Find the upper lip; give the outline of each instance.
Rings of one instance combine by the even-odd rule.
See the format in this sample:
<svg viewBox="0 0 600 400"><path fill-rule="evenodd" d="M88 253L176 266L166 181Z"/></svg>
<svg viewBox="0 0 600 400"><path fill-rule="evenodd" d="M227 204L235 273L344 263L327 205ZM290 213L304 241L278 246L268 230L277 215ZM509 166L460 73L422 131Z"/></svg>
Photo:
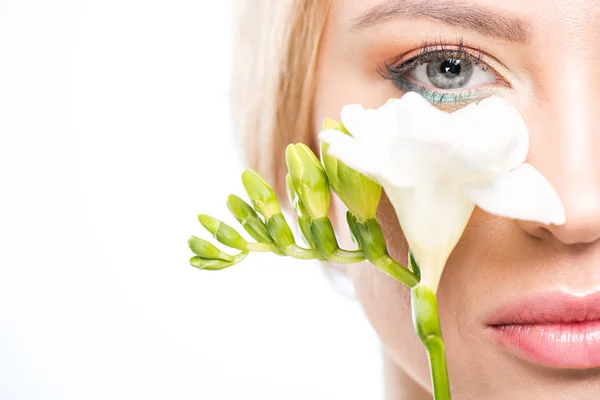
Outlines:
<svg viewBox="0 0 600 400"><path fill-rule="evenodd" d="M490 316L486 322L489 326L527 324L569 324L589 321L600 320L600 291L583 296L576 295L561 291L552 291L543 293L533 294L513 302L498 307Z"/></svg>

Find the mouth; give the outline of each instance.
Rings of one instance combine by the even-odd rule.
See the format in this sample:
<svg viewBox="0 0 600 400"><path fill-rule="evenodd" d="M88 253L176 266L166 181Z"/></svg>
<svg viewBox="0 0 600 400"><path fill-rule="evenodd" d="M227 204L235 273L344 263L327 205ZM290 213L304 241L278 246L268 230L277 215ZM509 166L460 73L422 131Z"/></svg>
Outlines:
<svg viewBox="0 0 600 400"><path fill-rule="evenodd" d="M600 291L583 297L559 291L533 295L498 308L486 323L496 341L514 355L529 362L554 368L577 369L600 367Z"/></svg>

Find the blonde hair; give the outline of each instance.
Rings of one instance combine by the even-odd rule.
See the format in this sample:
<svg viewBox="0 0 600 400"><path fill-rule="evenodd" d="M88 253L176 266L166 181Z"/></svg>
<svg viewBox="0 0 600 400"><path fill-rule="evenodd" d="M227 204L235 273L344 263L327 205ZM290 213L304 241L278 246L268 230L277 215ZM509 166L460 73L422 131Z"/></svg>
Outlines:
<svg viewBox="0 0 600 400"><path fill-rule="evenodd" d="M286 168L284 152L287 145L293 142L302 142L315 149L315 140L312 127L312 105L314 96L316 67L320 40L331 0L237 0L235 17L236 23L234 64L230 96L234 132L241 140L246 166L257 170L275 189L278 194L284 193Z"/></svg>

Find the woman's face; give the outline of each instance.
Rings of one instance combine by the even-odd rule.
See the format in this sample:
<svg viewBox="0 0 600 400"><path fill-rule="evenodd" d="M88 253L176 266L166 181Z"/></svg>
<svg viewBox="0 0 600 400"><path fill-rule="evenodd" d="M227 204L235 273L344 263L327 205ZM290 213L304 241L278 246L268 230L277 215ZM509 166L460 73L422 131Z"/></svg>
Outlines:
<svg viewBox="0 0 600 400"><path fill-rule="evenodd" d="M441 322L447 348L449 371L454 396L459 399L596 399L600 394L600 370L587 367L600 366L600 355L591 350L587 354L581 346L572 351L589 355L588 365L570 366L564 349L545 358L501 345L488 322L497 308L536 293L555 300L557 290L579 296L600 290L600 67L600 2L568 0L333 0L320 50L313 128L317 133L325 116L339 119L341 107L355 102L374 109L407 91L418 91L441 108L451 110L495 93L506 98L519 109L530 129L529 161L552 183L564 203L568 223L562 226L547 226L495 217L476 209L462 238L448 261L438 292ZM367 315L382 340L388 361L394 365L396 378L430 390L428 367L425 353L412 327L408 289L371 266L357 264L346 269ZM404 264L408 248L389 202L383 198L379 211L392 256ZM338 232L346 232L343 204L334 202L334 216ZM340 242L351 248L351 242L346 235ZM420 388L410 398L418 399ZM574 356L581 364L583 355Z"/></svg>

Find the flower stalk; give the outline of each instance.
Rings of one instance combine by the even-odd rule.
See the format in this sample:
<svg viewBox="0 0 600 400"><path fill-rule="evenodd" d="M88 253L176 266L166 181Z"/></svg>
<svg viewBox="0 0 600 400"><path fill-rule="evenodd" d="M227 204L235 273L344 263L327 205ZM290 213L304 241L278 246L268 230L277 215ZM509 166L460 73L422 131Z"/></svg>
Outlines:
<svg viewBox="0 0 600 400"><path fill-rule="evenodd" d="M192 235L188 245L195 255L189 260L192 266L205 270L220 270L239 263L251 252L268 252L300 259L314 259L349 264L365 260L411 289L411 309L414 328L427 353L435 400L451 400L451 395L436 293L447 260L460 238L475 207L502 217L560 225L566 220L562 203L550 183L532 166L525 163L529 143L527 128L519 113L502 98L494 96L451 113L440 111L417 93L409 93L375 110L366 110L360 105L345 106L342 112L342 121L325 120L321 134L321 161L305 144L290 144L286 150L287 175L286 185L290 203L298 218L297 222L307 247L298 246L274 191L258 173L249 169L242 174L242 182L252 205L234 195L228 196L227 207L255 242L247 241L232 227L205 214L197 218L218 242L241 252L231 255ZM389 255L384 235L376 216L382 189L390 200L409 246L408 267L403 267ZM340 249L329 215L331 189L348 208L346 219L356 250Z"/></svg>
<svg viewBox="0 0 600 400"><path fill-rule="evenodd" d="M419 284L411 289L411 302L413 323L416 332L419 338L425 347L428 357L435 400L450 400L451 396L450 387L445 356L444 343L439 319L437 299L435 293L425 285Z"/></svg>
<svg viewBox="0 0 600 400"><path fill-rule="evenodd" d="M249 169L242 174L242 181L252 205L247 203L236 195L229 195L227 205L231 213L247 232L257 242L250 242L245 239L232 227L210 216L202 214L198 216L200 223L222 244L241 251L238 255L232 256L220 250L205 240L193 236L189 241L189 247L197 255L190 260L190 264L197 268L207 270L220 270L239 263L251 252L271 252L281 256L288 256L296 259L329 261L342 264L349 264L364 261L365 257L361 249L353 250L346 250L339 247L331 222L326 215L329 207L329 190L324 170L315 163L316 156L305 146L299 146L302 154L295 162L301 173L295 170L297 183L302 189L303 196L313 202L311 212L306 208L294 185L292 175L288 174L286 181L290 202L298 215L298 223L308 248L297 245L292 231L282 212L278 199L273 190L257 172ZM321 192L316 197L310 193L315 190ZM305 168L304 163L312 164L311 168ZM310 175L301 171L312 171ZM308 176L309 182L304 181Z"/></svg>

